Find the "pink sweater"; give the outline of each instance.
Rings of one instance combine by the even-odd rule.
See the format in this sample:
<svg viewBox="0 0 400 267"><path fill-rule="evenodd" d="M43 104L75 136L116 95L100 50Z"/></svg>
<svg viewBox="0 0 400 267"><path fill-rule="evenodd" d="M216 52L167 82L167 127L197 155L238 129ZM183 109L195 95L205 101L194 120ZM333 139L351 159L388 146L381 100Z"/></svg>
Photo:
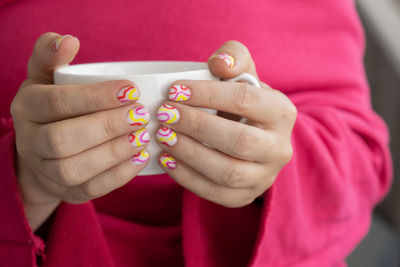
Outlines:
<svg viewBox="0 0 400 267"><path fill-rule="evenodd" d="M0 85L1 89L0 124L0 266L35 266L36 258L45 266L137 266L274 267L285 266L306 267L345 266L345 258L367 233L373 207L384 195L390 186L391 170L387 130L381 119L372 111L362 61L364 46L364 35L353 2L349 0L232 0L200 0L196 1L170 0L137 1L133 0L100 1L0 0ZM232 38L247 45L254 58L260 78L265 82L288 95L298 109L298 117L293 134L294 155L291 161L280 173L275 183L265 194L264 201L257 201L245 207L235 209L225 208L202 199L177 185L166 175L147 177L137 177L128 184L104 197L82 205L61 204L42 230L48 233L40 237L32 233L24 216L16 182L15 167L15 138L9 114L9 105L19 86L26 76L26 64L38 35L50 31L78 36L81 41L81 49L74 63L127 60L180 60L205 61L218 46Z"/></svg>

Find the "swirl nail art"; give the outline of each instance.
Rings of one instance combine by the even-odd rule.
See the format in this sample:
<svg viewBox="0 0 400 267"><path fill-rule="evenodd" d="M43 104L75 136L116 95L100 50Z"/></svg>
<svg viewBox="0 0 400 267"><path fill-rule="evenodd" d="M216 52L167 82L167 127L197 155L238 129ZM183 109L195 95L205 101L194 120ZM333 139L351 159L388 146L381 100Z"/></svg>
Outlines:
<svg viewBox="0 0 400 267"><path fill-rule="evenodd" d="M133 133L129 134L129 140L130 144L134 147L139 147L149 142L150 140L150 135L147 129L145 128L143 129L142 129Z"/></svg>
<svg viewBox="0 0 400 267"><path fill-rule="evenodd" d="M134 165L141 165L148 161L150 159L150 155L147 150L143 150L137 154L133 156L132 156L131 160Z"/></svg>
<svg viewBox="0 0 400 267"><path fill-rule="evenodd" d="M175 158L173 158L170 154L166 153L159 158L159 163L163 166L171 170L176 168L177 163L176 162Z"/></svg>
<svg viewBox="0 0 400 267"><path fill-rule="evenodd" d="M161 142L163 144L167 146L172 146L176 144L177 140L177 136L175 132L170 129L166 127L162 127L157 131L156 136L157 140Z"/></svg>
<svg viewBox="0 0 400 267"><path fill-rule="evenodd" d="M134 86L129 86L124 88L123 88L118 92L117 99L121 102L127 102L134 101L138 99L139 99L139 90Z"/></svg>
<svg viewBox="0 0 400 267"><path fill-rule="evenodd" d="M159 121L162 122L169 124L173 124L177 122L180 118L180 114L178 110L174 107L170 105L166 104L163 104L158 110L156 115Z"/></svg>
<svg viewBox="0 0 400 267"><path fill-rule="evenodd" d="M169 93L169 98L170 100L179 102L186 101L191 97L191 90L187 87L183 85L175 85L171 87Z"/></svg>
<svg viewBox="0 0 400 267"><path fill-rule="evenodd" d="M148 111L143 107L137 107L139 108L129 110L127 117L127 122L131 125L133 126L138 125L144 125L148 123L150 119L150 115Z"/></svg>
<svg viewBox="0 0 400 267"><path fill-rule="evenodd" d="M235 63L235 59L230 55L226 53L223 53L219 54L213 57L214 58L218 58L224 60L227 65L231 68L233 68L233 67Z"/></svg>

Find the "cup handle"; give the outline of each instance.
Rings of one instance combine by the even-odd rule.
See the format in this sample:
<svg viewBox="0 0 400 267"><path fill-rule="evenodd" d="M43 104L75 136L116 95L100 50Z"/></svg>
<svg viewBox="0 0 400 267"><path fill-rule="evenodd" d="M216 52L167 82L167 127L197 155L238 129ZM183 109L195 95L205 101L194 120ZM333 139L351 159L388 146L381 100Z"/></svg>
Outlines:
<svg viewBox="0 0 400 267"><path fill-rule="evenodd" d="M261 86L257 78L251 74L249 73L243 73L231 79L225 80L224 81L230 82L245 81L256 87L261 88Z"/></svg>
<svg viewBox="0 0 400 267"><path fill-rule="evenodd" d="M238 76L231 79L225 80L224 81L230 82L245 81L252 85L256 87L261 88L261 86L257 78L251 74L249 73L243 73L239 75ZM242 118L238 121L241 123L246 123L247 121L247 119L246 118Z"/></svg>

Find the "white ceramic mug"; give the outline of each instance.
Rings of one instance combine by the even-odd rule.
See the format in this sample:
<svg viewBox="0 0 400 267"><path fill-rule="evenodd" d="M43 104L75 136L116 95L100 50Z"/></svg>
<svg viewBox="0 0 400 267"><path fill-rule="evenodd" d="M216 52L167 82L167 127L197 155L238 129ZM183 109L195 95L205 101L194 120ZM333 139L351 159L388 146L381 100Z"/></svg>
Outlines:
<svg viewBox="0 0 400 267"><path fill-rule="evenodd" d="M140 97L139 102L144 105L151 115L151 119L146 127L152 135L158 130L159 126L158 120L155 114L158 108L168 97L168 92L172 83L178 80L190 79L191 80L218 80L220 79L212 75L208 68L207 63L199 62L167 61L135 61L133 62L111 62L69 65L61 67L54 71L54 83L62 85L93 83L111 80L127 79L137 85L140 91ZM157 157L161 149L154 140L151 140L146 149L152 157L149 163L140 173L140 175L150 175L164 173L163 169L158 164ZM252 75L248 73L244 73L236 77L226 81L245 81L255 86L260 87L258 80ZM209 112L215 114L215 110L204 109Z"/></svg>

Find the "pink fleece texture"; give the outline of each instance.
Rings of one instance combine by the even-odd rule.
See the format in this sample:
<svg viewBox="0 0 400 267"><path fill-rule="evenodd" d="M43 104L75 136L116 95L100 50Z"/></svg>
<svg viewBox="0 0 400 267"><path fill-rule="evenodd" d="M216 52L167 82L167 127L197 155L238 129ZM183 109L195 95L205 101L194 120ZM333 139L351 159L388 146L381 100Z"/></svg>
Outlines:
<svg viewBox="0 0 400 267"><path fill-rule="evenodd" d="M345 259L368 231L372 209L388 190L391 177L391 163L388 148L388 134L384 123L371 109L368 86L363 68L364 36L353 2L349 0L259 0L139 1L133 0L99 1L1 0L0 5L0 77L1 95L0 164L1 177L0 198L0 266L47 266L187 266L210 267L233 266L270 267L289 266L300 267L345 266ZM200 198L175 183L166 175L137 177L125 186L97 200L81 205L62 203L46 226L49 237L42 240L31 232L25 218L18 192L15 170L15 138L9 112L9 105L26 75L26 65L34 44L39 35L48 31L75 35L81 40L81 48L73 63L136 60L176 60L205 61L222 43L233 39L244 43L252 54L261 80L286 94L299 109L292 139L294 154L289 164L281 171L274 184L265 194L264 201L257 201L245 207L233 209L223 207Z"/></svg>

